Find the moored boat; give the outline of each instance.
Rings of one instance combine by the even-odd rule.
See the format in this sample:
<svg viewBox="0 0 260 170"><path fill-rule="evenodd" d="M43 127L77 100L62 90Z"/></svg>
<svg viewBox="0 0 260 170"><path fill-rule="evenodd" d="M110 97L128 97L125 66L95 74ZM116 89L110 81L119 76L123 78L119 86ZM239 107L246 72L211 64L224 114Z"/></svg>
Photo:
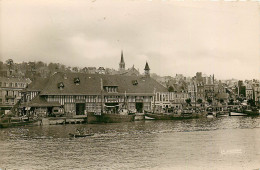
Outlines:
<svg viewBox="0 0 260 170"><path fill-rule="evenodd" d="M249 116L259 116L260 115L260 111L258 110L244 110L243 113L247 114Z"/></svg>
<svg viewBox="0 0 260 170"><path fill-rule="evenodd" d="M213 113L212 112L208 112L210 113L207 113L207 118L214 118L215 117Z"/></svg>
<svg viewBox="0 0 260 170"><path fill-rule="evenodd" d="M90 112L88 113L87 114L87 122L90 123L115 123L126 122L130 122L135 120L135 114L129 114L125 115L114 113L101 113L103 114L99 113Z"/></svg>
<svg viewBox="0 0 260 170"><path fill-rule="evenodd" d="M145 114L143 113L135 113L135 120L145 120Z"/></svg>
<svg viewBox="0 0 260 170"><path fill-rule="evenodd" d="M11 122L13 121L5 122L0 122L0 128L4 128L15 127L19 126L32 125L37 122L36 120L32 120L30 121L25 121Z"/></svg>
<svg viewBox="0 0 260 170"><path fill-rule="evenodd" d="M225 117L229 116L229 112L227 111L219 111L218 113L217 111L216 117Z"/></svg>
<svg viewBox="0 0 260 170"><path fill-rule="evenodd" d="M154 113L145 113L145 115L146 117L151 118L157 120L177 120L188 119L195 118L194 116L190 115L189 116L181 114L182 115L174 114L170 114Z"/></svg>
<svg viewBox="0 0 260 170"><path fill-rule="evenodd" d="M93 136L95 134L75 134L69 133L69 136L72 137L76 138L83 137Z"/></svg>
<svg viewBox="0 0 260 170"><path fill-rule="evenodd" d="M229 116L247 116L247 114L242 112L232 112L232 110L229 114Z"/></svg>

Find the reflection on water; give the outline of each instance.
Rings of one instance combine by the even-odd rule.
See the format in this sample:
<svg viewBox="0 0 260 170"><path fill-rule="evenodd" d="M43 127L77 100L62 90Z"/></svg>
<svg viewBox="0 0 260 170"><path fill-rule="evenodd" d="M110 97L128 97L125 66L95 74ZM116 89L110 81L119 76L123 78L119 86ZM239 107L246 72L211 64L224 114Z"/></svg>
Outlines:
<svg viewBox="0 0 260 170"><path fill-rule="evenodd" d="M107 124L89 124L67 125L40 126L2 129L0 129L0 168L13 169L115 169L255 169L260 168L260 118L240 117L222 117L224 118L206 119L200 119L176 121L145 121L125 123ZM92 129L95 135L91 137L81 138L69 138L69 133L74 133L76 128Z"/></svg>

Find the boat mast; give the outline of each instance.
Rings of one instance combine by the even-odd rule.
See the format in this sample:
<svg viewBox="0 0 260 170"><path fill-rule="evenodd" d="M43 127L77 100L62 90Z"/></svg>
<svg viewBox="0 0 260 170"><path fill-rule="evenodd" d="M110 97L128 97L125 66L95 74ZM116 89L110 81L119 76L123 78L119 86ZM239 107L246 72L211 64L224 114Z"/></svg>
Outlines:
<svg viewBox="0 0 260 170"><path fill-rule="evenodd" d="M155 112L155 105L156 93L156 88L154 88L154 100L153 113Z"/></svg>
<svg viewBox="0 0 260 170"><path fill-rule="evenodd" d="M125 109L127 109L127 105L126 96L126 90L125 92L124 101Z"/></svg>
<svg viewBox="0 0 260 170"><path fill-rule="evenodd" d="M197 89L196 91L196 85L194 83L194 87L195 97L195 114L197 110L197 104L196 106L197 100L196 99L197 91L196 93Z"/></svg>
<svg viewBox="0 0 260 170"><path fill-rule="evenodd" d="M101 114L103 114L103 82L101 77Z"/></svg>

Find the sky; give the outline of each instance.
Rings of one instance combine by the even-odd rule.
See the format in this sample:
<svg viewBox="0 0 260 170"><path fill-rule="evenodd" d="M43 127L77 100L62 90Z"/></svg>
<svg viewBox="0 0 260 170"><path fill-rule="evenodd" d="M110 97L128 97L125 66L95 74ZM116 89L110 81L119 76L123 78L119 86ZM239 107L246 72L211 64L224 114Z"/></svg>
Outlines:
<svg viewBox="0 0 260 170"><path fill-rule="evenodd" d="M139 1L131 0L118 1L114 0L107 1L93 0L55 0L51 1L19 0L0 0L0 60L5 61L11 57L15 62L31 61L56 62L69 66L88 67L92 66L118 69L122 49L127 69L134 65L143 74L146 60L148 62L152 72L163 76L181 74L188 76L195 76L196 72L202 72L208 75L214 74L217 79L247 79L260 78L260 7L258 2L216 2L176 1L156 0L143 0Z"/></svg>

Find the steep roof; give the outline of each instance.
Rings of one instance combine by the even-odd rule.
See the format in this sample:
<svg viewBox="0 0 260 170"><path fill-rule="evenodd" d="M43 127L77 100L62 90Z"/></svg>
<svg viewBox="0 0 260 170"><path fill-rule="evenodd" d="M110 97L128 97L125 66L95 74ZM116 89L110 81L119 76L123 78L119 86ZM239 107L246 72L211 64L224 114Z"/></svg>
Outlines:
<svg viewBox="0 0 260 170"><path fill-rule="evenodd" d="M43 90L46 85L47 84L49 79L47 78L41 78L39 77L37 78L28 85L28 88L23 90L24 91L39 91Z"/></svg>
<svg viewBox="0 0 260 170"><path fill-rule="evenodd" d="M29 83L32 81L28 78L24 78L12 77L0 77L0 82L6 82L7 83L12 82L16 82L19 83L17 82L22 83Z"/></svg>
<svg viewBox="0 0 260 170"><path fill-rule="evenodd" d="M64 73L57 73L50 77L48 82L45 87L41 92L40 95L97 95L101 93L101 78L102 80L103 86L118 86L118 93L124 94L125 92L129 94L129 93L148 94L154 93L154 88L158 92L167 92L167 89L153 79L149 77L139 76L133 76L111 75L94 74L74 73L66 73L66 79L64 79ZM74 82L74 78L78 78L80 79L80 83L77 86ZM64 87L61 91L58 87L58 85L61 81L64 85ZM135 85L134 81L137 81L137 85Z"/></svg>

